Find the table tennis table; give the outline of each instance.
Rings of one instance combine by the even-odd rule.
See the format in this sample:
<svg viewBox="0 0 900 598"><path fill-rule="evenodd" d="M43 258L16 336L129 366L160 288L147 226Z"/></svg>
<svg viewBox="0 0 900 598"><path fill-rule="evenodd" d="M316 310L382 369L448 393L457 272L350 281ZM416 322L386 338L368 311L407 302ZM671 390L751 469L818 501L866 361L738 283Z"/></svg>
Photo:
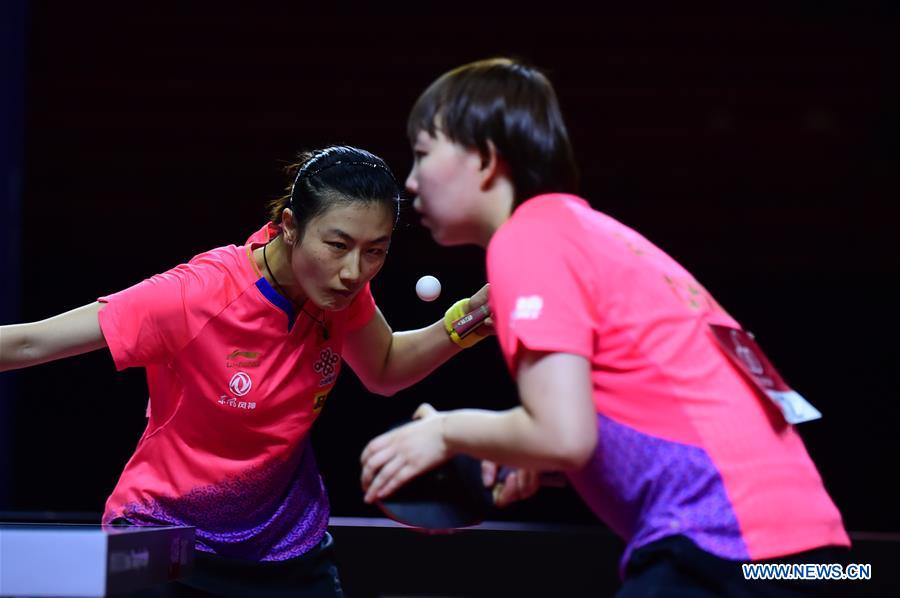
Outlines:
<svg viewBox="0 0 900 598"><path fill-rule="evenodd" d="M194 528L175 526L148 527L144 526L105 526L93 524L0 523L0 596L102 596L139 591L179 579L191 572L194 556Z"/></svg>

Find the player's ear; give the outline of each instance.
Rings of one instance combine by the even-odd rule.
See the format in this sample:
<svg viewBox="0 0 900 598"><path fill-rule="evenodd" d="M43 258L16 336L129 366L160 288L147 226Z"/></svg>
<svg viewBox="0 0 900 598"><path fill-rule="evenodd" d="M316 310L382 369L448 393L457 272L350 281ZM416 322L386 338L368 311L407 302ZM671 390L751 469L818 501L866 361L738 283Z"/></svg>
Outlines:
<svg viewBox="0 0 900 598"><path fill-rule="evenodd" d="M486 150L481 152L481 167L480 171L481 177L481 189L485 190L491 187L502 172L502 162L496 147L492 141L488 138Z"/></svg>
<svg viewBox="0 0 900 598"><path fill-rule="evenodd" d="M282 232L285 243L292 246L296 243L298 232L291 208L285 208L282 213Z"/></svg>

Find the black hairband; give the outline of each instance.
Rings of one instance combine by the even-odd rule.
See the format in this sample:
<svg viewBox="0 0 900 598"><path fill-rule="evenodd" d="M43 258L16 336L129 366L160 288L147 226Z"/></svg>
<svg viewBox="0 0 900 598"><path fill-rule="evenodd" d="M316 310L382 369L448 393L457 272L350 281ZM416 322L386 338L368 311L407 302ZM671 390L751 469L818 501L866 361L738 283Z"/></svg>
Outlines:
<svg viewBox="0 0 900 598"><path fill-rule="evenodd" d="M353 166L359 165L382 169L384 171L389 175L396 185L396 181L390 170L382 164L366 161L350 161L338 160L330 164L321 167L310 173L306 173L312 163L316 162L318 158L315 158L306 164L306 168L302 168L298 174L297 180L304 177L309 178L316 176L323 171L335 166L342 164Z"/></svg>
<svg viewBox="0 0 900 598"><path fill-rule="evenodd" d="M396 189L400 190L396 180L390 169L383 165L374 162L358 160L347 161L343 160L339 160L323 166L311 172L308 172L314 163L327 154L326 152L314 157L301 167L298 172L292 185L289 199L292 212L294 209L294 202L295 188L298 182L303 178L311 178L332 167L342 164L350 166L366 166L383 170L391 179ZM399 203L400 199L399 190L394 199L398 203L395 218L395 226L399 219Z"/></svg>

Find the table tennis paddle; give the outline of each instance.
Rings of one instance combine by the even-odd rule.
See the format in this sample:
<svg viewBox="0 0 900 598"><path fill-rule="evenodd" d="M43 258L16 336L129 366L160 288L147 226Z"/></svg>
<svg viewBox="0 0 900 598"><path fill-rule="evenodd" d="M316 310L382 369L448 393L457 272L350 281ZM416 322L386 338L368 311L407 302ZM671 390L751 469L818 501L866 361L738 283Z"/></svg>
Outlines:
<svg viewBox="0 0 900 598"><path fill-rule="evenodd" d="M376 503L388 518L425 533L432 534L448 533L483 522L495 509L493 495L494 487L486 487L482 480L481 461L466 455L458 455L439 466L409 481L388 497ZM567 482L562 474L554 472L541 473L541 486L564 486ZM497 473L500 483L514 470L504 467Z"/></svg>

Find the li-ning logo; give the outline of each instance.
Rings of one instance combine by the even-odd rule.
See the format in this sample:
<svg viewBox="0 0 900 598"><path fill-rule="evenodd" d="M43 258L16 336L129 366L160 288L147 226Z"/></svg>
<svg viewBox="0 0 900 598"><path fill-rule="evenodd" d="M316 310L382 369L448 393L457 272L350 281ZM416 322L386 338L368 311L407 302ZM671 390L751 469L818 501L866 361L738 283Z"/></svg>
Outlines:
<svg viewBox="0 0 900 598"><path fill-rule="evenodd" d="M315 362L313 368L316 373L322 376L318 386L325 386L332 383L336 377L336 367L341 357L328 346L320 352L319 360Z"/></svg>
<svg viewBox="0 0 900 598"><path fill-rule="evenodd" d="M539 316L542 310L543 304L543 300L541 296L524 296L517 299L515 307L511 317L512 320L536 320Z"/></svg>
<svg viewBox="0 0 900 598"><path fill-rule="evenodd" d="M258 367L260 364L260 353L249 351L234 350L226 358L226 367L230 369L233 368L247 368Z"/></svg>
<svg viewBox="0 0 900 598"><path fill-rule="evenodd" d="M243 372L237 372L231 379L229 383L229 388L234 395L238 397L241 397L247 394L250 390L252 386L252 381L249 376L249 375Z"/></svg>

